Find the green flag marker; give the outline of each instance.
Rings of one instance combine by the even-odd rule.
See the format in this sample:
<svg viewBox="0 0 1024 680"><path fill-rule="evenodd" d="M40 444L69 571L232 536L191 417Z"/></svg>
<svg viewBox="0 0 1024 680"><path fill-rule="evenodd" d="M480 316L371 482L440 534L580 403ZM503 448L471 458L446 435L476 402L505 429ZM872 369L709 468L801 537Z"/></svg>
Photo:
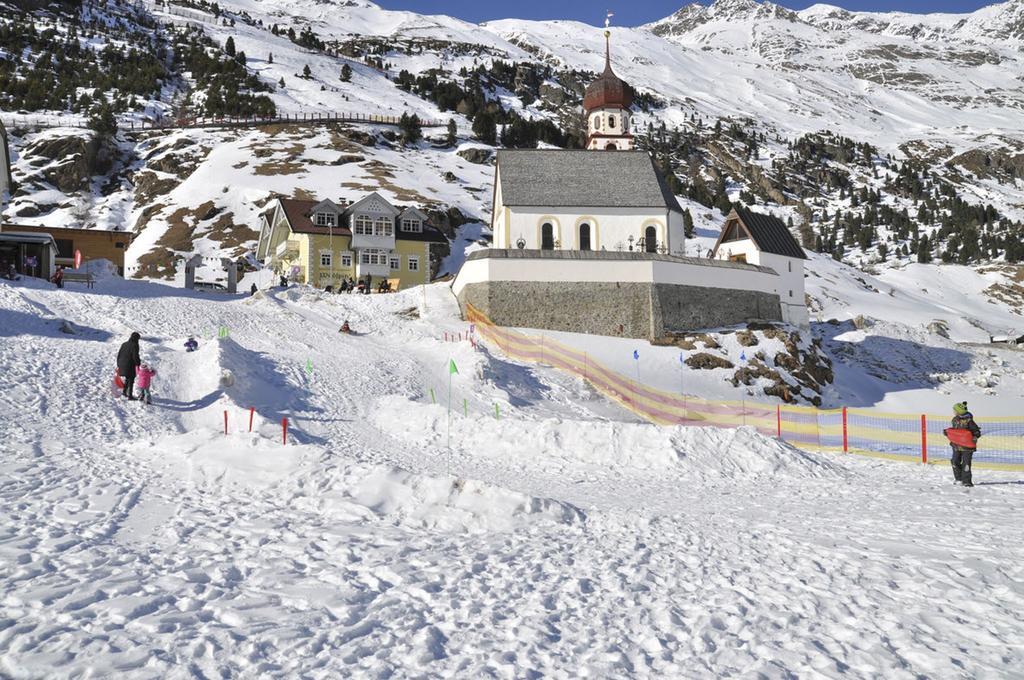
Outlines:
<svg viewBox="0 0 1024 680"><path fill-rule="evenodd" d="M468 417L468 399L464 398L463 402L464 410L464 416Z"/></svg>
<svg viewBox="0 0 1024 680"><path fill-rule="evenodd" d="M313 369L313 365L312 364L311 359L307 359L306 370L308 373L312 373Z"/></svg>
<svg viewBox="0 0 1024 680"><path fill-rule="evenodd" d="M432 404L436 404L436 402L435 393L433 388L430 388L429 390L432 402Z"/></svg>
<svg viewBox="0 0 1024 680"><path fill-rule="evenodd" d="M495 416L496 420L500 420L500 413L499 404L495 403Z"/></svg>
<svg viewBox="0 0 1024 680"><path fill-rule="evenodd" d="M456 365L454 361L450 359L449 369L449 373L452 374L458 374L459 372Z"/></svg>

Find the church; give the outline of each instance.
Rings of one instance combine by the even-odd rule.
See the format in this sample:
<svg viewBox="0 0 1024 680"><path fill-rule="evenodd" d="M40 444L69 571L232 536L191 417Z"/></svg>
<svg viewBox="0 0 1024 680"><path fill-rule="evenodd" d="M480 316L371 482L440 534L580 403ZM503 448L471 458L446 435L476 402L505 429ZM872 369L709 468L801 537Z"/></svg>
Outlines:
<svg viewBox="0 0 1024 680"><path fill-rule="evenodd" d="M634 139L630 131L633 89L612 72L610 53L610 34L606 29L606 56L604 72L585 89L584 104L587 132L586 150L536 149L501 150L497 154L491 223L495 248L590 251L633 251L681 255L684 251L683 213L649 152L635 150Z"/></svg>
<svg viewBox="0 0 1024 680"><path fill-rule="evenodd" d="M497 325L657 340L688 331L768 321L805 327L809 324L804 295L803 250L781 220L740 208L728 216L719 241L708 257L687 257L682 209L650 153L636 150L632 127L633 89L612 70L610 34L606 29L605 70L586 89L583 104L587 135L586 150L512 149L497 152L490 225L493 247L472 252L451 284L464 315L471 305Z"/></svg>

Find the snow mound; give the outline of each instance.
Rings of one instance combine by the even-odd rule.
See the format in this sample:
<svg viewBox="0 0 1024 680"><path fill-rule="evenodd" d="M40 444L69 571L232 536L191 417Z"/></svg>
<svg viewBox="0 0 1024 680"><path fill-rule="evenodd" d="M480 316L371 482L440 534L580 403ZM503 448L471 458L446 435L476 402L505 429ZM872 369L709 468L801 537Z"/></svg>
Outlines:
<svg viewBox="0 0 1024 680"><path fill-rule="evenodd" d="M480 482L447 476L431 477L388 466L356 463L315 445L283 445L256 433L225 435L206 429L144 442L129 447L131 456L148 463L157 473L175 480L180 487L193 488L209 494L257 494L265 498L277 497L296 508L344 522L362 522L382 518L400 525L447 531L503 531L515 528L520 520L542 518L558 523L574 523L584 520L583 512L568 503L534 497Z"/></svg>
<svg viewBox="0 0 1024 680"><path fill-rule="evenodd" d="M727 428L693 427L672 427L670 438L681 465L700 471L703 475L729 479L754 478L765 476L795 479L843 477L849 474L847 469L832 462L826 456L805 452L775 438L766 436L751 427Z"/></svg>
<svg viewBox="0 0 1024 680"><path fill-rule="evenodd" d="M529 460L606 467L624 467L633 470L673 470L673 474L696 480L784 477L788 479L845 475L845 470L819 455L809 454L750 428L724 429L679 426L667 427L648 424L610 421L547 419L527 420L513 417L497 420L492 417L465 418L461 413L453 413L451 423L452 446L468 451L475 457L487 457L499 460ZM447 411L439 405L425 405L392 395L381 399L373 412L378 425L409 441L442 446L447 442Z"/></svg>

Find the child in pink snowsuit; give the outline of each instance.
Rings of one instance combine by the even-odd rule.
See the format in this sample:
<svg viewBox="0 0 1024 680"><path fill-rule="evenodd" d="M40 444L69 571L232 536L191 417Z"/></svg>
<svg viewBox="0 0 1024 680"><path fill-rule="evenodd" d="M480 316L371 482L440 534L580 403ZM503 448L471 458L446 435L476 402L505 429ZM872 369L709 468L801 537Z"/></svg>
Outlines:
<svg viewBox="0 0 1024 680"><path fill-rule="evenodd" d="M138 399L146 404L151 404L151 390L150 386L153 378L157 373L156 370L147 364L143 363L137 368L136 373L135 385L139 390L139 394Z"/></svg>

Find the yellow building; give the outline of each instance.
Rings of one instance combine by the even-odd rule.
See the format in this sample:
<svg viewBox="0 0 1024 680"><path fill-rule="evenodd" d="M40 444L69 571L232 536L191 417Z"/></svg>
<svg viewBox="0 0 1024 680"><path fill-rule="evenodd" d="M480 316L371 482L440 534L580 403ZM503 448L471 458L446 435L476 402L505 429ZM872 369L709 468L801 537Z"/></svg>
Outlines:
<svg viewBox="0 0 1024 680"><path fill-rule="evenodd" d="M375 192L354 203L342 206L329 200L315 201L279 199L262 215L256 259L293 281L320 287L337 286L345 279L364 280L370 276L371 286L383 279L398 279L400 288L429 283L432 273L432 247L437 261L437 248L448 244L444 235L430 224L427 215L415 208L399 209Z"/></svg>

